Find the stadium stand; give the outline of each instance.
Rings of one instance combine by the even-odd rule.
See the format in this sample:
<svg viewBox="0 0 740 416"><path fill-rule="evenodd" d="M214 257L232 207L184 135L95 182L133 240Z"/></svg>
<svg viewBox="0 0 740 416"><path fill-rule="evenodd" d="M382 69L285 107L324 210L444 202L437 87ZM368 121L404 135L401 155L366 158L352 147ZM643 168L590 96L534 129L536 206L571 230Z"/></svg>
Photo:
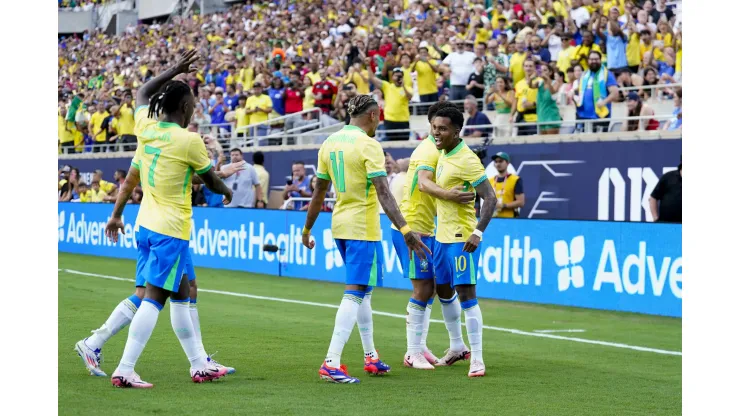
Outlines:
<svg viewBox="0 0 740 416"><path fill-rule="evenodd" d="M525 135L681 129L682 40L680 2L628 0L492 0L289 1L235 3L228 11L201 16L191 10L184 15L174 14L148 25L131 25L115 37L97 29L59 39L58 126L59 152L72 153L130 151L132 146L132 104L126 98L184 49L199 48L203 57L198 72L186 78L199 100L191 129L214 136L223 147L316 144L346 121L345 103L356 93L375 93L387 119L377 138L419 139L427 134L426 107L435 100L453 100L466 109L468 123L475 126L464 133L471 138L515 140ZM400 71L403 86L413 97L407 101L386 94L403 90L376 88L372 78L390 82L397 67ZM102 1L60 0L60 10L93 7ZM589 55L601 60L589 71Z"/></svg>

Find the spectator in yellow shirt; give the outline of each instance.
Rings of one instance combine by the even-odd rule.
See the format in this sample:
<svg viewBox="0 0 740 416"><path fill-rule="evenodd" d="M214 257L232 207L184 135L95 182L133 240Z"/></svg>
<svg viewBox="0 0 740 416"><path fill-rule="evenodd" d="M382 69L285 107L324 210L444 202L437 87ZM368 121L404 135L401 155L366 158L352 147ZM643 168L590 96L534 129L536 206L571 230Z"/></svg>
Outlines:
<svg viewBox="0 0 740 416"><path fill-rule="evenodd" d="M394 132L387 133L388 140L408 140L410 124L409 100L412 98L413 94L404 84L403 77L403 70L399 67L392 69L392 83L378 79L371 71L370 76L370 81L383 93L385 105L384 109L384 125L386 131L401 130L406 131Z"/></svg>
<svg viewBox="0 0 740 416"><path fill-rule="evenodd" d="M238 99L238 105L235 111L236 126L236 130L238 137L242 137L246 136L246 131L245 127L249 125L250 121L250 117L247 113L247 97L241 94Z"/></svg>
<svg viewBox="0 0 740 416"><path fill-rule="evenodd" d="M368 69L362 69L362 60L358 57L356 57L353 62L352 66L349 67L347 74L343 81L343 84L346 85L350 83L354 83L356 87L359 94L369 94L370 90L369 91Z"/></svg>
<svg viewBox="0 0 740 416"><path fill-rule="evenodd" d="M511 115L516 114L516 123L532 123L537 122L537 116L536 109L538 88L531 88L533 78L538 80L534 60L527 58L523 64L525 77L518 82L515 86L515 92L517 100L516 112ZM517 130L517 135L521 136L537 134L538 129L536 125L528 125L524 126L519 126Z"/></svg>
<svg viewBox="0 0 740 416"><path fill-rule="evenodd" d="M84 202L100 203L104 202L107 193L101 189L101 186L99 182L94 180L92 183L91 189L87 193L89 196L89 200Z"/></svg>
<svg viewBox="0 0 740 416"><path fill-rule="evenodd" d="M514 85L518 84L525 76L524 66L524 62L527 57L526 44L522 38L521 40L517 39L515 43L516 52L513 53L510 58L510 65L509 70L511 74L512 81Z"/></svg>
<svg viewBox="0 0 740 416"><path fill-rule="evenodd" d="M93 178L93 188L95 187L95 183L98 182L98 189L102 190L106 195L111 194L116 188L115 183L108 182L102 179L103 175L103 171L99 169L94 171Z"/></svg>
<svg viewBox="0 0 740 416"><path fill-rule="evenodd" d="M263 94L263 89L261 84L257 82L254 82L253 87L253 95L247 99L246 106L246 112L249 116L249 120L250 124L262 123L268 120L269 115L272 111L272 99L267 95ZM268 126L265 124L257 126L252 134L254 136L263 136L267 134L268 130Z"/></svg>
<svg viewBox="0 0 740 416"><path fill-rule="evenodd" d="M104 102L99 102L97 105L97 111L91 115L90 122L90 128L94 143L96 147L92 150L96 153L103 151L107 142L106 135L106 131L102 128L102 124L105 119L111 115L106 111Z"/></svg>
<svg viewBox="0 0 740 416"><path fill-rule="evenodd" d="M134 134L134 108L132 96L131 92L126 92L123 97L123 101L119 109L119 114L117 124L117 133L119 136L118 142L127 144L129 145L123 146L123 151L131 151L135 150L137 140Z"/></svg>
<svg viewBox="0 0 740 416"><path fill-rule="evenodd" d="M66 120L67 110L61 106L58 117L58 139L64 153L75 153L74 144L75 134L74 136L75 129L75 123Z"/></svg>
<svg viewBox="0 0 740 416"><path fill-rule="evenodd" d="M425 103L435 103L438 99L438 89L436 81L436 76L439 70L436 60L429 59L429 51L427 47L421 47L411 67L411 71L417 72L417 82L420 102Z"/></svg>
<svg viewBox="0 0 740 416"><path fill-rule="evenodd" d="M588 68L588 57L591 51L596 51L602 53L600 46L594 43L594 37L593 32L587 31L582 34L582 44L574 48L571 57L571 63L574 65L580 65L584 70Z"/></svg>

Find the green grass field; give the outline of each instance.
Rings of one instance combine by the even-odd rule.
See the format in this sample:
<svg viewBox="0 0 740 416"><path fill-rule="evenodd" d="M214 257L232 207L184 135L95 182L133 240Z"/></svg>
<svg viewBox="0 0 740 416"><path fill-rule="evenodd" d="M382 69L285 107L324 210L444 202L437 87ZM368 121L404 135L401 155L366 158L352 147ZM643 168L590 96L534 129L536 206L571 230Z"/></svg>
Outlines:
<svg viewBox="0 0 740 416"><path fill-rule="evenodd" d="M401 365L406 346L405 320L395 316L374 315L375 343L383 359L393 367L392 372L380 378L362 374L363 353L358 332L353 332L342 357L351 374L361 377L360 385L333 385L319 380L317 371L323 360L332 333L336 308L202 292L198 300L204 343L209 353L218 351L217 360L237 369L237 373L215 382L196 385L189 380L189 364L170 326L168 306L162 311L156 329L135 369L145 380L155 384L152 390L113 389L108 378L90 377L73 349L74 344L102 324L119 301L131 294L134 283L69 272L133 278L135 263L131 261L59 253L59 347L58 400L59 413L72 415L127 414L198 414L209 412L220 414L324 415L343 414L388 415L413 414L592 415L676 415L681 413L681 356L527 335L536 330L583 329L584 333L559 333L554 335L681 352L681 320L638 315L487 300L480 301L486 326L526 331L522 334L484 329L484 357L487 367L486 378L467 379L468 362L432 371L409 370ZM341 301L342 285L237 272L197 268L200 289L213 290L334 305ZM372 299L374 311L404 315L410 292L377 288ZM111 375L121 357L128 329L114 336L104 348L103 370ZM442 323L431 323L428 344L440 357L448 345L446 329ZM440 306L434 303L433 319L442 319Z"/></svg>

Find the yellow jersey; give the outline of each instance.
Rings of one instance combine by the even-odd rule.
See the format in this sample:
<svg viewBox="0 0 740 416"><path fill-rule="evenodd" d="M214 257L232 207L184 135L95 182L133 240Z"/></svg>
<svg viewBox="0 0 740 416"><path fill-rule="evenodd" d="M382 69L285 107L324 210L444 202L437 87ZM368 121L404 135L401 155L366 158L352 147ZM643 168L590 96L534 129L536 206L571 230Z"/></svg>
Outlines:
<svg viewBox="0 0 740 416"><path fill-rule="evenodd" d="M133 109L127 105L120 106L119 115L117 133L119 135L134 135L134 120Z"/></svg>
<svg viewBox="0 0 740 416"><path fill-rule="evenodd" d="M191 196L192 192L192 173L202 174L211 169L211 161L208 156L205 145L199 134L187 131L175 123L161 122L148 117L148 106L139 106L135 113L135 133L138 137L138 146L131 165L140 171L141 185L144 195L136 221L135 230L142 226L154 232L184 240L189 240L190 236L192 212Z"/></svg>
<svg viewBox="0 0 740 416"><path fill-rule="evenodd" d="M104 180L100 180L99 182L100 190L104 192L107 195L111 193L116 187L115 184L108 182Z"/></svg>
<svg viewBox="0 0 740 416"><path fill-rule="evenodd" d="M433 70L431 65L427 62L419 61L416 64L415 69L417 73L417 82L419 95L436 94L438 93L438 89L436 81L437 72ZM436 60L431 62L436 65Z"/></svg>
<svg viewBox="0 0 740 416"><path fill-rule="evenodd" d="M515 196L522 185L520 177L514 174L507 174L503 178L496 176L489 179L497 199L504 204L508 204L515 201ZM516 215L516 209L512 208L502 208L496 212L494 212L493 217L506 218L514 218ZM518 190L517 185L520 187Z"/></svg>
<svg viewBox="0 0 740 416"><path fill-rule="evenodd" d="M386 81L382 81L382 92L385 100L384 119L393 122L408 122L410 119L409 104L409 100L406 94L403 86L397 86Z"/></svg>
<svg viewBox="0 0 740 416"><path fill-rule="evenodd" d="M511 55L510 62L510 71L513 85L515 85L521 80L525 78L525 75L523 65L527 55L523 53L516 52Z"/></svg>
<svg viewBox="0 0 740 416"><path fill-rule="evenodd" d="M317 177L331 181L337 194L337 200L332 215L332 234L335 239L374 241L380 241L381 237L379 206L376 191L371 181L373 177L387 176L385 169L385 158L381 145L357 126L347 125L339 131L329 136L321 146L318 155Z"/></svg>
<svg viewBox="0 0 740 416"><path fill-rule="evenodd" d="M269 96L263 93L262 95L258 96L250 96L247 100L246 107L250 110L254 110L259 107L264 109L272 107L272 101ZM252 124L263 122L268 120L270 114L260 111L249 114L249 122Z"/></svg>
<svg viewBox="0 0 740 416"><path fill-rule="evenodd" d="M91 116L90 121L90 134L92 135L99 131L99 133L93 137L95 142L106 142L106 131L102 127L102 123L110 114L106 111L102 113L96 112Z"/></svg>
<svg viewBox="0 0 740 416"><path fill-rule="evenodd" d="M362 94L369 94L369 81L368 79L369 75L367 70L361 70L361 73L353 72L351 76L346 77L344 84L347 84L351 82L355 84L357 88L357 93Z"/></svg>
<svg viewBox="0 0 740 416"><path fill-rule="evenodd" d="M402 68L403 74L403 84L408 90L413 91L413 81L411 73L411 69L410 67L408 68Z"/></svg>
<svg viewBox="0 0 740 416"><path fill-rule="evenodd" d="M102 188L97 191L93 189L88 190L87 192L88 196L88 200L86 201L80 201L82 202L86 202L99 203L104 202L104 198L108 195L103 190Z"/></svg>
<svg viewBox="0 0 740 416"><path fill-rule="evenodd" d="M74 122L69 122L65 120L65 118L58 114L58 138L60 143L65 143L74 141L74 132L76 128L74 125Z"/></svg>
<svg viewBox="0 0 740 416"><path fill-rule="evenodd" d="M408 173L406 177L403 192L403 197L400 204L400 209L412 230L423 234L434 235L435 225L436 205L434 196L421 192L418 188L418 175L420 170L426 170L434 173L436 169L440 156L440 152L436 147L434 138L430 135L420 143L410 156Z"/></svg>
<svg viewBox="0 0 740 416"><path fill-rule="evenodd" d="M242 129L242 127L248 126L250 119L250 115L246 113L246 107L237 107L235 111L236 127L238 133L247 133L245 129Z"/></svg>
<svg viewBox="0 0 740 416"><path fill-rule="evenodd" d="M515 86L515 91L517 102L517 111L523 115L524 122L536 122L537 120L536 108L529 110L525 110L523 106L525 98L530 103L536 103L538 90L537 88L531 88L526 80L527 79L521 79Z"/></svg>
<svg viewBox="0 0 740 416"><path fill-rule="evenodd" d="M463 140L453 150L448 153L443 152L439 158L436 170L436 184L447 191L457 186L463 186L463 191L470 191L487 179L484 168L478 156L465 144ZM436 200L437 214L440 219L437 229L436 240L441 243L448 243L465 242L471 235L477 223L475 209L473 204L459 204L452 201Z"/></svg>

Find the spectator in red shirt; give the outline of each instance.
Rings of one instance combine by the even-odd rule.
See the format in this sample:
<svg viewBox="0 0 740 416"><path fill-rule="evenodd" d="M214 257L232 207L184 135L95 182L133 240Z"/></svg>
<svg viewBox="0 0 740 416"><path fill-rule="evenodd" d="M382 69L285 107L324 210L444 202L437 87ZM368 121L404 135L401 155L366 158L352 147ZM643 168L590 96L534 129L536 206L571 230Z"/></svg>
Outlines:
<svg viewBox="0 0 740 416"><path fill-rule="evenodd" d="M301 112L303 109L303 102L304 94L303 92L300 72L297 69L292 72L290 77L291 79L285 92L285 114L291 114Z"/></svg>
<svg viewBox="0 0 740 416"><path fill-rule="evenodd" d="M375 58L376 54L384 60L389 52L392 50L393 46L392 42L388 42L388 38L384 35L380 42L375 38L370 38L367 56L371 58L370 68L373 72L377 72L377 64L378 58ZM384 39L387 43L381 43Z"/></svg>
<svg viewBox="0 0 740 416"><path fill-rule="evenodd" d="M320 81L314 84L313 91L315 98L315 106L321 109L324 114L328 114L331 110L332 106L332 98L337 92L337 87L327 79L327 72L325 68L319 70Z"/></svg>

